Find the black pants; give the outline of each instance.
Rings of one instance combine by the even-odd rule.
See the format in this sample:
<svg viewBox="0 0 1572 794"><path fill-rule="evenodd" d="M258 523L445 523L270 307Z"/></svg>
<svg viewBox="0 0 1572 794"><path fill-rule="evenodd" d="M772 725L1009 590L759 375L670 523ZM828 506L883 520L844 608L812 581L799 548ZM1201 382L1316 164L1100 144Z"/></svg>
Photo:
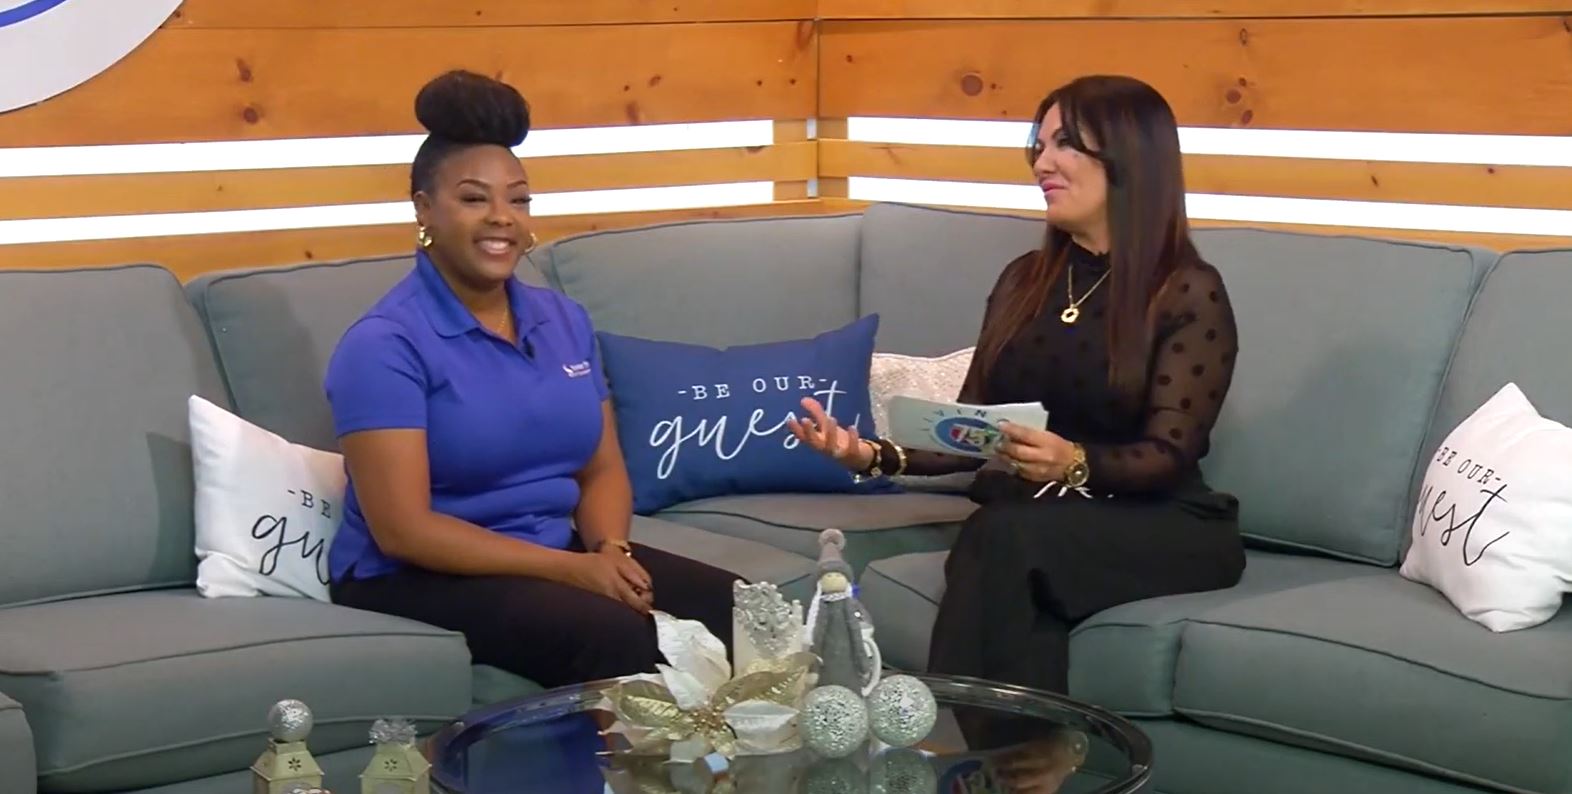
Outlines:
<svg viewBox="0 0 1572 794"><path fill-rule="evenodd" d="M653 620L614 600L573 587L544 580L510 576L457 576L410 568L392 574L332 584L331 596L334 603L411 619L464 634L475 663L498 667L549 687L655 671L659 654ZM650 573L656 596L655 608L679 618L701 621L730 650L732 635L732 583L740 578L732 573L665 552L635 544L634 559Z"/></svg>
<svg viewBox="0 0 1572 794"><path fill-rule="evenodd" d="M1060 693L1069 692L1069 631L1084 618L1118 604L1166 595L1226 588L1238 583L1244 568L1243 546L1236 523L1237 503L1227 495L1201 491L1165 500L1089 500L1077 495L996 501L980 508L965 524L945 567L946 585L930 649L930 667L934 672L964 675Z"/></svg>

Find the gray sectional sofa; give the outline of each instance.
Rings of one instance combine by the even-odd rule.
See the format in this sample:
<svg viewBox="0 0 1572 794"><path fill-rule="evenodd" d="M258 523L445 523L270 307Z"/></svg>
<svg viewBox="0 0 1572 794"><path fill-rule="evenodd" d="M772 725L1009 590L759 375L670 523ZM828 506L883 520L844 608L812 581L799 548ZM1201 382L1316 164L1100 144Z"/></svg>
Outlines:
<svg viewBox="0 0 1572 794"><path fill-rule="evenodd" d="M1072 640L1072 694L1136 718L1157 743L1156 789L1166 793L1572 791L1572 616L1501 636L1463 619L1439 594L1396 575L1421 462L1450 428L1510 378L1556 420L1572 421L1572 368L1566 367L1563 296L1572 290L1572 251L1497 255L1454 247L1243 230L1206 230L1198 243L1224 274L1240 319L1242 344L1237 376L1206 467L1213 484L1239 495L1251 546L1248 571L1238 588L1117 606L1079 626ZM355 790L370 720L390 713L415 717L428 729L472 706L529 691L531 683L472 663L461 637L432 627L301 599L202 599L195 591L186 396L197 393L300 444L335 447L319 381L341 331L411 266L409 257L212 274L184 287L160 267L0 273L0 539L0 791L222 792L243 790L246 767L263 747L265 709L281 697L303 698L317 711L312 744L336 790ZM539 250L519 272L582 301L603 331L721 345L806 337L879 312L881 350L931 356L974 344L983 299L1004 263L1039 243L1037 221L883 204L858 215L693 223L585 235ZM879 496L752 495L710 498L637 520L635 539L717 563L806 596L818 529L842 527L888 663L921 668L942 582L943 552L974 505L953 493L919 490Z"/></svg>

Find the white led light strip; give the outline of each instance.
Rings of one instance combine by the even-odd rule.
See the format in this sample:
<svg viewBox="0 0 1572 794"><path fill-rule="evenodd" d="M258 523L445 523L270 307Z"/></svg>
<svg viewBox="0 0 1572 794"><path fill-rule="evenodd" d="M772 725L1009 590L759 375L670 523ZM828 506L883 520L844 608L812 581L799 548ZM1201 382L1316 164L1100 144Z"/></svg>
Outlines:
<svg viewBox="0 0 1572 794"><path fill-rule="evenodd" d="M1187 196L1187 213L1192 220L1214 220L1458 232L1470 232L1557 236L1572 236L1572 211L1379 202L1283 198L1192 193ZM849 197L860 200L1040 211L1044 209L1043 195L1036 186L885 178L852 178L849 182Z"/></svg>
<svg viewBox="0 0 1572 794"><path fill-rule="evenodd" d="M1181 150L1190 154L1553 167L1572 167L1572 137L1341 132L1210 128L1180 128ZM1572 211L1201 194L1188 195L1187 208L1192 219L1440 231L1572 236ZM895 143L1024 148L1030 133L1030 123L880 118L852 118L847 126L849 139ZM1031 186L897 179L853 178L848 186L851 198L1023 210L1043 210L1041 191Z"/></svg>
<svg viewBox="0 0 1572 794"><path fill-rule="evenodd" d="M1396 133L1184 127L1180 129L1181 151L1192 154L1411 162L1572 167L1572 136L1532 136ZM923 119L851 118L848 125L848 139L861 141L1012 148L1026 148L1031 127L1030 123Z"/></svg>
<svg viewBox="0 0 1572 794"><path fill-rule="evenodd" d="M5 177L207 171L409 163L422 138L418 135L81 147L0 148L0 189ZM1421 134L1182 128L1181 145L1186 153L1298 158L1572 167L1572 137ZM1572 235L1572 211L1192 194L1189 198L1190 217L1198 219L1447 231ZM34 220L0 221L0 244L406 223L411 221L408 201L338 206ZM773 140L773 123L754 121L535 131L517 152L524 157L769 145ZM754 182L703 186L590 191L538 195L534 213L543 216L769 203L773 198L770 182ZM1042 195L1032 186L853 177L849 185L852 199L1030 210L1042 210ZM1021 148L1025 145L1029 123L853 117L848 125L850 139L881 142Z"/></svg>
<svg viewBox="0 0 1572 794"><path fill-rule="evenodd" d="M241 170L393 164L410 164L424 136L417 135L380 136L122 145L0 148L0 177L51 176ZM773 141L773 122L766 120L622 127L536 130L515 151L522 157L534 157L717 148L770 145Z"/></svg>
<svg viewBox="0 0 1572 794"><path fill-rule="evenodd" d="M0 245L132 238L414 223L413 209L409 201L290 208L0 221ZM773 201L773 182L745 182L713 185L585 191L535 194L531 210L535 217L614 212L681 209L767 203Z"/></svg>

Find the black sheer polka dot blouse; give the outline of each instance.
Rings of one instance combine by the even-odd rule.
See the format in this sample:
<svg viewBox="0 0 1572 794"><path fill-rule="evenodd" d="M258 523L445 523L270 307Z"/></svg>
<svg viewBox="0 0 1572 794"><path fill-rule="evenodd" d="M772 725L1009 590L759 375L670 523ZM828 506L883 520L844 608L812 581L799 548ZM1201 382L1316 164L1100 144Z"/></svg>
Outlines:
<svg viewBox="0 0 1572 794"><path fill-rule="evenodd" d="M1210 434L1232 379L1237 349L1237 331L1231 306L1219 272L1200 261L1181 267L1159 299L1147 389L1139 400L1121 400L1109 381L1108 306L1108 258L1071 243L1064 268L1049 289L1041 313L1005 344L984 383L975 365L960 396L961 401L982 404L1040 402L1049 412L1049 430L1086 449L1090 472L1086 487L1094 493L1159 495L1199 480L1198 461L1208 453ZM907 472L929 474L980 466L981 462L932 453L911 452ZM989 300L983 326L998 321L999 291L1010 287L1038 253L1032 252L1017 259L1004 270ZM1078 306L1072 314L1068 289L1073 279Z"/></svg>

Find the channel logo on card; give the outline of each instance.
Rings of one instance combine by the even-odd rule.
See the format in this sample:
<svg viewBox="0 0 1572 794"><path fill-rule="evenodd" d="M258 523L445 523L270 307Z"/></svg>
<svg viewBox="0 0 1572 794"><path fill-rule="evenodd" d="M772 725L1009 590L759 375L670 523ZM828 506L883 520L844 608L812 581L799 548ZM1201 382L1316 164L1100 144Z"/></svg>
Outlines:
<svg viewBox="0 0 1572 794"><path fill-rule="evenodd" d="M953 416L939 420L934 426L934 434L940 442L961 452L978 453L990 449L999 439L1001 434L995 427L980 419L963 416Z"/></svg>

